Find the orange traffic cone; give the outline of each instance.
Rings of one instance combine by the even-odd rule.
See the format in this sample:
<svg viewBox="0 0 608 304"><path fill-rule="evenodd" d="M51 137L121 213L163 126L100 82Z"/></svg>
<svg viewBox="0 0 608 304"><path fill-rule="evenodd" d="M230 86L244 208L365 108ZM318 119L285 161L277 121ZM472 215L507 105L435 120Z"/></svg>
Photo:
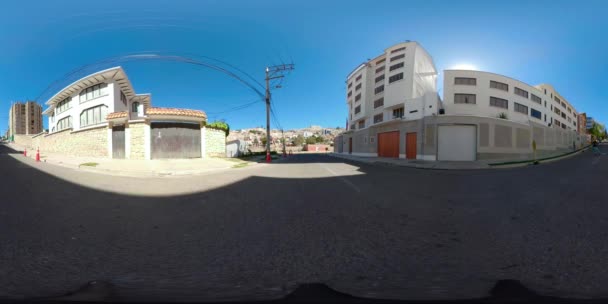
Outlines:
<svg viewBox="0 0 608 304"><path fill-rule="evenodd" d="M24 150L23 155L27 157L27 150L25 147Z"/></svg>
<svg viewBox="0 0 608 304"><path fill-rule="evenodd" d="M40 159L39 148L37 148L36 157L36 162L40 162Z"/></svg>

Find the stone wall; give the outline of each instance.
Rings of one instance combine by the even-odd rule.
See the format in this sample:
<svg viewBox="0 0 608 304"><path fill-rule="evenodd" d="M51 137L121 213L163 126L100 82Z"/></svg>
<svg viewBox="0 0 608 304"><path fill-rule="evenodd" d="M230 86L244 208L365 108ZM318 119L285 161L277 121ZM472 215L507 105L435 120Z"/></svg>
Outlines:
<svg viewBox="0 0 608 304"><path fill-rule="evenodd" d="M211 128L206 128L206 155L213 157L225 157L226 153L226 135L225 131Z"/></svg>
<svg viewBox="0 0 608 304"><path fill-rule="evenodd" d="M70 129L50 134L46 134L33 136L25 135L15 135L15 144L33 151L40 147L41 154L48 153L57 153L69 156L80 156L103 157L108 157L107 126L103 125L98 127L84 130L74 131Z"/></svg>
<svg viewBox="0 0 608 304"><path fill-rule="evenodd" d="M129 159L145 159L145 144L144 133L145 135L144 128L146 127L146 123L142 122L136 123L129 123L128 127L130 130L130 152Z"/></svg>

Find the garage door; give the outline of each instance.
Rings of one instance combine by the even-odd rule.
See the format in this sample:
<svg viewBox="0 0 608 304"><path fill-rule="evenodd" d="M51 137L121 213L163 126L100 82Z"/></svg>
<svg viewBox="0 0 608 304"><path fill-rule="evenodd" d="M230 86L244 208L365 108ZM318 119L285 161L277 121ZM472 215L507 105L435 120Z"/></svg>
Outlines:
<svg viewBox="0 0 608 304"><path fill-rule="evenodd" d="M399 131L395 131L393 132L378 133L378 157L388 157L399 158Z"/></svg>
<svg viewBox="0 0 608 304"><path fill-rule="evenodd" d="M438 126L438 160L455 161L474 161L476 158L476 126L454 125L456 126Z"/></svg>
<svg viewBox="0 0 608 304"><path fill-rule="evenodd" d="M151 123L151 158L155 159L166 158L201 158L201 133L199 124L179 123L174 123L165 122L161 123Z"/></svg>

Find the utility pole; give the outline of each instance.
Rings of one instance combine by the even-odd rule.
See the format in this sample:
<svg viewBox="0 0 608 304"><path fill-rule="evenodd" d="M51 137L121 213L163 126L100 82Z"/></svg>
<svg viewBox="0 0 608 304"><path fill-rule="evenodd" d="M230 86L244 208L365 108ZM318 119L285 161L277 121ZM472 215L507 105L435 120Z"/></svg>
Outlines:
<svg viewBox="0 0 608 304"><path fill-rule="evenodd" d="M283 64L281 65L266 67L265 73L266 89L265 95L266 107L266 133L267 137L266 150L266 162L271 162L270 151L270 109L271 103L270 80L275 79L283 78L285 76L281 74L285 71L289 71L294 69L294 64ZM278 85L277 88L281 88Z"/></svg>

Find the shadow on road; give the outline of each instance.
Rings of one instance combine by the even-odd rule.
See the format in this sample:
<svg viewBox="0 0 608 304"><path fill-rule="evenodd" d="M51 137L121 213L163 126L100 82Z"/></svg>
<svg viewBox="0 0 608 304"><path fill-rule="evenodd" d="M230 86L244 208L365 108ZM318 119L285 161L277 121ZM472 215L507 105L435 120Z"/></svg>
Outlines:
<svg viewBox="0 0 608 304"><path fill-rule="evenodd" d="M93 280L109 282L118 288L118 299L189 300L264 299L281 297L302 283L324 283L342 292L369 297L417 299L471 298L485 296L497 280L516 279L538 291L568 296L597 294L603 291L608 274L596 266L608 251L607 235L608 223L605 219L607 195L601 186L608 170L605 160L598 162L588 153L559 162L534 167L494 171L430 171L356 164L361 174L344 176L331 167L345 161L321 155L297 155L264 169L267 176L254 175L208 191L168 197L145 197L120 194L92 189L54 177L8 156L16 151L0 145L0 167L2 171L0 217L0 298L23 298L63 294ZM336 172L335 176L319 178L280 178L281 171L293 170L302 164Z"/></svg>

